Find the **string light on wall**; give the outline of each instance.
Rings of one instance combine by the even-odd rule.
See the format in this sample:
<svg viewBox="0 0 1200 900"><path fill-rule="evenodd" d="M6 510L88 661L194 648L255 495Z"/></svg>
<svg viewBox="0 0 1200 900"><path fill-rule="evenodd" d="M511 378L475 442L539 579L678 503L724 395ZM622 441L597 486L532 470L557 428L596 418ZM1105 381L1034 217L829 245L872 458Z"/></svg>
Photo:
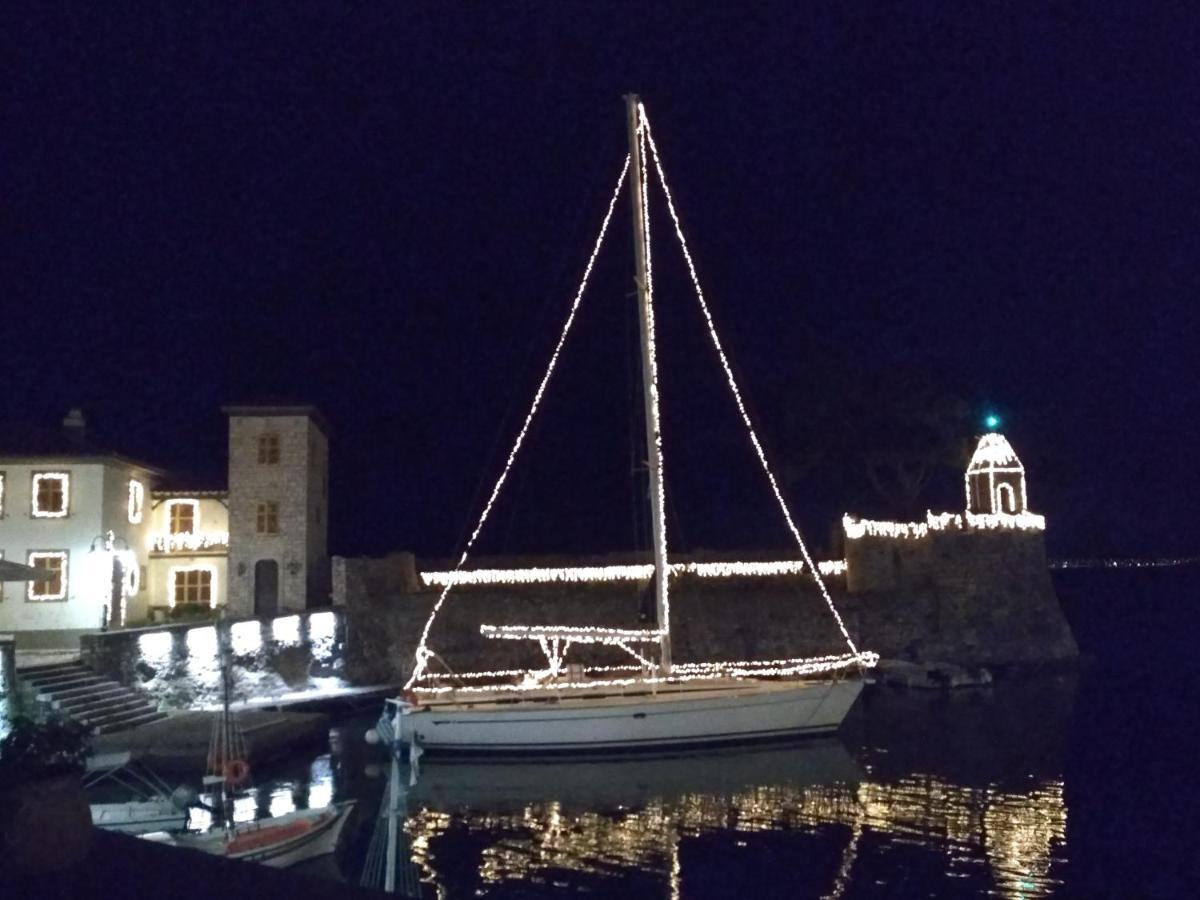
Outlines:
<svg viewBox="0 0 1200 900"><path fill-rule="evenodd" d="M128 488L127 518L130 524L138 524L142 523L144 502L144 485L136 479L129 479Z"/></svg>
<svg viewBox="0 0 1200 900"><path fill-rule="evenodd" d="M70 503L70 475L66 472L42 472L33 474L32 481L31 515L37 518L62 518L68 515Z"/></svg>
<svg viewBox="0 0 1200 900"><path fill-rule="evenodd" d="M1045 516L1025 512L1014 514L1001 513L987 514L975 514L968 512L961 514L927 512L926 522L922 523L858 520L848 514L843 516L843 528L848 539L855 540L865 537L880 537L898 539L921 539L932 532L970 529L981 530L1000 530L1045 531Z"/></svg>
<svg viewBox="0 0 1200 900"><path fill-rule="evenodd" d="M229 533L224 531L208 531L204 532L179 533L155 532L149 536L148 542L152 551L159 553L190 552L227 549L229 542Z"/></svg>
<svg viewBox="0 0 1200 900"><path fill-rule="evenodd" d="M35 568L49 568L57 573L57 589L53 591L43 591L44 582L30 581L27 588L27 599L31 601L46 601L63 600L67 598L68 575L68 553L64 551L33 551L28 554L27 561L28 565ZM57 566L38 566L39 562L57 561Z"/></svg>
<svg viewBox="0 0 1200 900"><path fill-rule="evenodd" d="M462 585L527 585L557 583L583 583L646 582L652 577L655 567L651 564L568 567L540 567L422 572L421 577L427 586ZM806 569L805 564L797 559L760 562L683 562L670 564L669 569L673 577L684 575L704 578L769 577L801 575ZM845 563L842 559L818 562L818 570L822 575L833 576L845 574Z"/></svg>
<svg viewBox="0 0 1200 900"><path fill-rule="evenodd" d="M83 561L83 568L85 591L96 606L104 611L104 625L124 626L128 598L137 594L140 589L140 569L137 556L127 545L121 549L116 548L117 542L125 543L124 539L116 536L109 530L105 535L95 538ZM120 597L114 597L114 588L118 584Z"/></svg>
<svg viewBox="0 0 1200 900"><path fill-rule="evenodd" d="M204 605L210 608L215 607L218 587L218 574L215 564L191 564L170 567L168 574L169 581L168 599L169 605L172 609L179 603Z"/></svg>

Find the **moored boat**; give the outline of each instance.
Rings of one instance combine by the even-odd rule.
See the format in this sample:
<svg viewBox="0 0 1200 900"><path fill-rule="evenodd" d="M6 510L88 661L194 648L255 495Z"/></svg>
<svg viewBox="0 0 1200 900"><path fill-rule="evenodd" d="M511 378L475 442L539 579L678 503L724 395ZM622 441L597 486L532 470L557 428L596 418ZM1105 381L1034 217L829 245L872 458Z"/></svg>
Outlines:
<svg viewBox="0 0 1200 900"><path fill-rule="evenodd" d="M376 732L394 747L436 752L502 753L623 751L753 741L836 731L863 689L859 674L879 661L877 654L859 649L842 619L799 532L754 429L697 278L642 103L633 95L626 98L629 152L564 328L506 463L452 573L448 576L419 637L413 669L402 698L388 702ZM645 447L653 558L653 627L610 627L545 624L480 625L483 638L537 642L546 658L546 669L492 672L434 672L433 665L442 661L429 645L431 628L464 566L519 453L568 336L618 198L628 177L631 198L641 350ZM816 657L746 661L678 662L672 659L670 585L674 570L668 558L665 515L666 493L660 418L646 183L656 172L708 331L738 411L799 554L796 563L812 576L846 645L845 653ZM618 651L628 656L625 665L565 663L570 648ZM579 576L564 572L563 581Z"/></svg>

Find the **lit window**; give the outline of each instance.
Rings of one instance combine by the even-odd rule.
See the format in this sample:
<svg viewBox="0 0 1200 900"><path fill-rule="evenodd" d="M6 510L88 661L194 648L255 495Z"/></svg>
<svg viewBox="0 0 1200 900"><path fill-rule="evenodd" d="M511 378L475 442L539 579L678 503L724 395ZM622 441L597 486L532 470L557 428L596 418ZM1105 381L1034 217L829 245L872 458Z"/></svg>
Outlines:
<svg viewBox="0 0 1200 900"><path fill-rule="evenodd" d="M198 523L198 502L194 500L170 500L167 504L167 509L169 533L174 534L194 534Z"/></svg>
<svg viewBox="0 0 1200 900"><path fill-rule="evenodd" d="M172 579L172 606L187 605L198 605L212 608L213 603L215 576L215 570L210 567L194 567L186 568L180 567L171 569Z"/></svg>
<svg viewBox="0 0 1200 900"><path fill-rule="evenodd" d="M259 534L278 534L278 503L271 501L258 503L257 508L256 529Z"/></svg>
<svg viewBox="0 0 1200 900"><path fill-rule="evenodd" d="M142 483L131 478L128 485L128 521L133 524L137 524L141 523L143 515L144 495L144 487Z"/></svg>
<svg viewBox="0 0 1200 900"><path fill-rule="evenodd" d="M259 436L258 441L258 463L271 465L280 463L280 445L279 436L275 434L264 434Z"/></svg>
<svg viewBox="0 0 1200 900"><path fill-rule="evenodd" d="M65 473L35 473L33 477L32 492L32 513L33 517L52 518L67 516L69 508L69 475Z"/></svg>
<svg viewBox="0 0 1200 900"><path fill-rule="evenodd" d="M35 551L28 554L28 565L51 575L47 580L31 580L28 584L28 599L32 601L50 601L67 599L67 551Z"/></svg>

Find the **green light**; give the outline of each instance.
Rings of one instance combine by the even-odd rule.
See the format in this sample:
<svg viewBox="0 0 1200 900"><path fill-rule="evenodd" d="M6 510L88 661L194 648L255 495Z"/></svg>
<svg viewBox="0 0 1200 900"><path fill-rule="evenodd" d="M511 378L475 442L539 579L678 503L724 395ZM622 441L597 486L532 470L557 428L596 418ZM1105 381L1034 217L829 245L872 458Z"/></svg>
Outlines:
<svg viewBox="0 0 1200 900"><path fill-rule="evenodd" d="M985 418L985 423L988 428L994 430L1000 425L1000 418L995 414L988 414Z"/></svg>

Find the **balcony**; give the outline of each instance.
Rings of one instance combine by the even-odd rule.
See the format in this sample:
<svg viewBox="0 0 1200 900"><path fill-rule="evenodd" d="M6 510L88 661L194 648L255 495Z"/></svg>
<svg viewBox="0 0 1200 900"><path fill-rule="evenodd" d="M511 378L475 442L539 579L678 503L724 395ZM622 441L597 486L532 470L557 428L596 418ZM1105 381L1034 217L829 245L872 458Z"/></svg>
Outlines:
<svg viewBox="0 0 1200 900"><path fill-rule="evenodd" d="M153 532L150 537L151 552L164 554L227 551L229 543L229 533L221 531L199 531L201 532L181 533Z"/></svg>

